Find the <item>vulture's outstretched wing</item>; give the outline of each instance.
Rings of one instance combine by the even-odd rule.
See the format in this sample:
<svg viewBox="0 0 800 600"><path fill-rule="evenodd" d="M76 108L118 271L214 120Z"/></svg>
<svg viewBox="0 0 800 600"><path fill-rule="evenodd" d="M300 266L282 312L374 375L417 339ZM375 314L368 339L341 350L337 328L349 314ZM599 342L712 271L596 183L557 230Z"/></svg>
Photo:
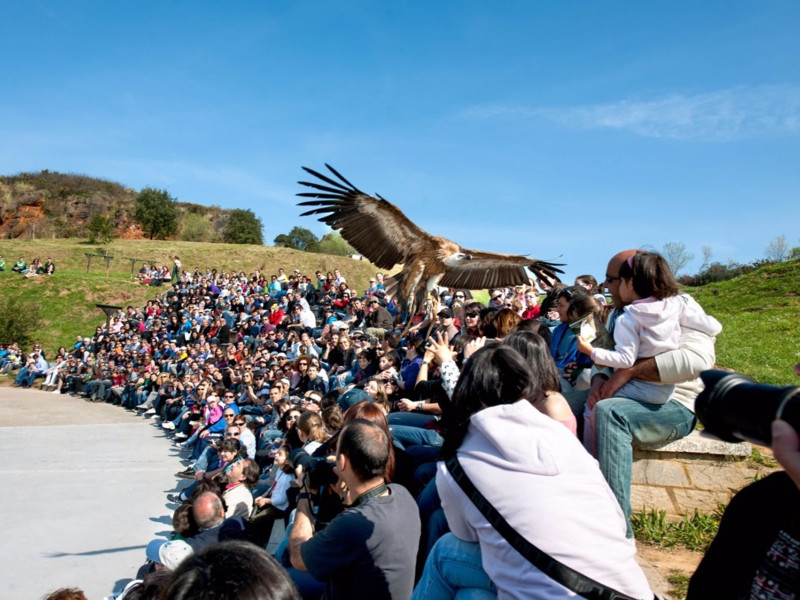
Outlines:
<svg viewBox="0 0 800 600"><path fill-rule="evenodd" d="M374 197L360 191L329 165L325 165L339 181L337 181L306 167L302 169L325 183L300 181L299 183L318 191L296 194L302 197L315 198L319 200L299 202L299 206L312 206L317 208L305 212L300 216L321 215L318 220L341 232L342 237L361 254L380 268L388 269L403 261L410 245L421 238L431 238L428 234L413 223L395 206L381 197Z"/></svg>
<svg viewBox="0 0 800 600"><path fill-rule="evenodd" d="M558 264L541 261L526 256L491 253L477 250L461 249L464 253L469 255L473 258L455 267L450 267L439 282L440 286L453 288L476 289L484 289L529 283L529 276L525 270L525 266L536 275L545 274L551 277L563 271L557 268Z"/></svg>

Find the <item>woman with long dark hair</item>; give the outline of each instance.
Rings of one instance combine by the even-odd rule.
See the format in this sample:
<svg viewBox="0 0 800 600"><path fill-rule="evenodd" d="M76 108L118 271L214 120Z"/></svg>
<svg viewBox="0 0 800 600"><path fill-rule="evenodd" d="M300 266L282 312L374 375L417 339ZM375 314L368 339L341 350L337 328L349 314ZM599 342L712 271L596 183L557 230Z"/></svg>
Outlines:
<svg viewBox="0 0 800 600"><path fill-rule="evenodd" d="M467 361L454 391L451 410L446 413L446 435L442 453L444 458L455 457L469 480L518 534L553 558L588 577L635 598L652 598L653 594L635 559L635 543L625 537L626 525L622 511L595 462L566 428L537 410L533 404L543 396L542 386L523 357L508 345L491 344L479 350ZM434 546L412 599L451 598L466 587L476 597L519 597L542 598L569 597L564 587L536 567L514 548L491 524L454 479L445 463L439 463L436 482L450 529Z"/></svg>

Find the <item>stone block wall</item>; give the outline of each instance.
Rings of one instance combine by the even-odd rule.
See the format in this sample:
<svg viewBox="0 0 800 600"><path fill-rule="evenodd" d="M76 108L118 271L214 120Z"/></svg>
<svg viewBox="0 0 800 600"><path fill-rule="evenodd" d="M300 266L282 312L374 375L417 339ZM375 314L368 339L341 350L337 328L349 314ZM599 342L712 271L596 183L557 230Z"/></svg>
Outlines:
<svg viewBox="0 0 800 600"><path fill-rule="evenodd" d="M735 492L753 481L756 476L763 476L774 470L754 463L750 459L752 448L748 442L735 444L724 442L695 431L685 438L662 446L634 448L631 503L633 512L639 512L643 507L647 510L663 510L672 515L684 515L697 509L703 512L713 512L720 504L727 504Z"/></svg>

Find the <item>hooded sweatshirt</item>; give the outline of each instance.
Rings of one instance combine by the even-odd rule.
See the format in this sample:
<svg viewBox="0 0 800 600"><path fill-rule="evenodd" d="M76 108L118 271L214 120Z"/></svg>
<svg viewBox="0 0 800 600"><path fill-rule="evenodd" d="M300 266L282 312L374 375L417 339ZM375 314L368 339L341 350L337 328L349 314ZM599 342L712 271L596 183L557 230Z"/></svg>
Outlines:
<svg viewBox="0 0 800 600"><path fill-rule="evenodd" d="M457 454L462 467L477 488L520 535L557 560L593 579L635 598L653 598L648 583L635 559L635 542L626 538L626 523L618 503L602 475L596 462L564 426L539 412L525 399L515 403L485 408L471 417L468 432ZM439 463L436 483L450 529L459 538L480 544L483 568L497 587L499 599L538 599L575 598L575 594L542 573L508 544L479 511L452 478L443 463Z"/></svg>
<svg viewBox="0 0 800 600"><path fill-rule="evenodd" d="M705 313L701 306L688 295L678 295L659 300L653 297L637 300L624 308L624 312L616 321L614 328L615 350L596 348L591 352L591 358L596 364L618 368L627 368L633 366L637 358L649 358L665 352L678 349L682 327L692 329L710 336L716 336L722 329L721 324L714 318Z"/></svg>

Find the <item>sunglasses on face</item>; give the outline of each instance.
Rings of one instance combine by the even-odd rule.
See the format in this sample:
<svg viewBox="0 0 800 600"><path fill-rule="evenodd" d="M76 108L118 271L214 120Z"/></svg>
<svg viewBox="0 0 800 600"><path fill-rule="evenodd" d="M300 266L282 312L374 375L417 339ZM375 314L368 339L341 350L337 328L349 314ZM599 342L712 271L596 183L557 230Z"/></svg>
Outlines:
<svg viewBox="0 0 800 600"><path fill-rule="evenodd" d="M236 415L233 413L227 413L223 415L226 418L232 418Z"/></svg>
<svg viewBox="0 0 800 600"><path fill-rule="evenodd" d="M477 318L479 315L479 313L473 312L467 312L469 313L465 313L465 317L470 318Z"/></svg>

